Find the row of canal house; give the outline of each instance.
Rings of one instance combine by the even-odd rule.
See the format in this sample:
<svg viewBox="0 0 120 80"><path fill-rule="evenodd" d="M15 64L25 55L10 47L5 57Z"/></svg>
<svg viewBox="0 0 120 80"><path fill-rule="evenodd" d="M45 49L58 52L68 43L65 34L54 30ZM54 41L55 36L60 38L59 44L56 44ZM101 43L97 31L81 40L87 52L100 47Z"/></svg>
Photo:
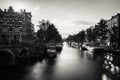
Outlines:
<svg viewBox="0 0 120 80"><path fill-rule="evenodd" d="M32 12L26 12L26 11L25 9L20 11L21 12L15 12L12 6L11 6L7 9L3 9L5 10L0 9L0 44L3 45L18 44L22 42L29 41L26 37L28 34L33 34L34 30L34 26L31 21L32 16L31 13Z"/></svg>
<svg viewBox="0 0 120 80"><path fill-rule="evenodd" d="M111 17L110 19L106 21L107 29L108 30L107 35L106 33L107 39L106 38L105 43L101 43L101 40L99 39L97 39L97 41L99 44L99 46L106 46L119 47L120 45L120 40L119 42L120 38L120 13L116 14L116 15ZM87 45L87 42L89 45L89 42L86 37L85 41ZM91 29L92 31L94 28L94 26L90 27ZM113 32L112 28L115 28L115 33ZM115 34L113 35L115 37L111 37L111 34ZM96 43L92 41L91 44L92 44ZM85 32L87 35L86 31Z"/></svg>
<svg viewBox="0 0 120 80"><path fill-rule="evenodd" d="M120 46L120 41L119 43L120 37L120 13L119 13L114 16L112 16L108 21L107 19L107 23L106 23L108 27L108 29L112 32L110 33L115 34L113 38L114 39L110 39L110 37L111 37L109 33L108 37L109 35L109 40L110 46L112 46L116 47ZM110 29L114 28L115 29L115 33L111 31L113 30Z"/></svg>

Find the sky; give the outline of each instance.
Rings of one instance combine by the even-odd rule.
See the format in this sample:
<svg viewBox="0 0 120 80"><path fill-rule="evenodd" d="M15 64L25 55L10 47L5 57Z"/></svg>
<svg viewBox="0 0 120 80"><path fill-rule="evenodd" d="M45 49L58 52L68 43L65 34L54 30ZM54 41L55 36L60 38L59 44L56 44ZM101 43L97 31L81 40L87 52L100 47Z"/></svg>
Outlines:
<svg viewBox="0 0 120 80"><path fill-rule="evenodd" d="M38 29L37 25L39 24L38 21L41 21L43 19L48 20L52 23L55 24L56 27L62 36L63 38L68 36L70 34L75 34L82 30L84 30L92 26L93 26L99 22L99 20L103 18L106 19L110 19L110 18L118 13L120 13L120 0L0 0L0 8L3 9L8 9L9 6L14 6L12 7L16 10L14 11L20 11L20 9L27 9L25 10L32 13L32 22L35 26L35 31L39 30Z"/></svg>

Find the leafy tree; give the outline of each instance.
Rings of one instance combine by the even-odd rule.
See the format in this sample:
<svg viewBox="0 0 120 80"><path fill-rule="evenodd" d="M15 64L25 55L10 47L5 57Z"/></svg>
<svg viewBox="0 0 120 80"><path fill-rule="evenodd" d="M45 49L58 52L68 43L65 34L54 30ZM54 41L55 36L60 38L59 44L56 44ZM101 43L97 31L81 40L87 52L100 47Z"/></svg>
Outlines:
<svg viewBox="0 0 120 80"><path fill-rule="evenodd" d="M86 34L85 36L85 31L83 30L78 33L73 35L69 35L67 39L65 40L69 41L73 41L75 42L82 43L83 44L85 40Z"/></svg>
<svg viewBox="0 0 120 80"><path fill-rule="evenodd" d="M108 33L107 25L106 24L106 20L103 19L102 18L98 24L98 28L97 26L98 30L98 34L99 40L100 38L103 43L107 38L106 34Z"/></svg>
<svg viewBox="0 0 120 80"><path fill-rule="evenodd" d="M91 28L89 28L86 30L87 34L87 40L90 42L94 41L95 43L96 37L96 36L94 32Z"/></svg>
<svg viewBox="0 0 120 80"><path fill-rule="evenodd" d="M85 36L85 31L83 29L82 31L78 33L79 41L79 42L84 43L86 35Z"/></svg>
<svg viewBox="0 0 120 80"><path fill-rule="evenodd" d="M43 41L45 38L45 31L41 29L37 31L37 35L40 40Z"/></svg>
<svg viewBox="0 0 120 80"><path fill-rule="evenodd" d="M43 20L39 22L39 26L40 28L37 33L38 38L39 36L40 41L43 41L48 43L52 41L57 42L61 42L62 41L62 37L61 36L55 27L55 25L50 23L47 19L47 21Z"/></svg>

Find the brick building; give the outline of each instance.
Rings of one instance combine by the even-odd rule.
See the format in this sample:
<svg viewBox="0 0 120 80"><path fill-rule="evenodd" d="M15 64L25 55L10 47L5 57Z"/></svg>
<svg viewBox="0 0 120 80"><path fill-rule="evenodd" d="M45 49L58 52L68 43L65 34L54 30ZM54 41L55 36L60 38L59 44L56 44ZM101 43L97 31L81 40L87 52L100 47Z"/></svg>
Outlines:
<svg viewBox="0 0 120 80"><path fill-rule="evenodd" d="M20 11L21 12L15 12L12 6L10 6L9 9L3 9L5 10L0 9L0 44L4 45L4 44L6 45L19 43L29 40L27 36L32 34L34 31L34 26L31 21L32 16L31 13L32 12L26 12L26 11L25 9Z"/></svg>

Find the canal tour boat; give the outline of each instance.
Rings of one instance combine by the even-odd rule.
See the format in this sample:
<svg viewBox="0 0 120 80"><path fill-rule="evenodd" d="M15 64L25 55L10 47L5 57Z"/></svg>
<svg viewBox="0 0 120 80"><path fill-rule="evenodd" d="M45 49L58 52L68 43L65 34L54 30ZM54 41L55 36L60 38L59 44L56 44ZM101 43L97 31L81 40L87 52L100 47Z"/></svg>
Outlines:
<svg viewBox="0 0 120 80"><path fill-rule="evenodd" d="M57 55L57 51L55 45L48 45L47 48L46 52L47 50L47 58L55 58Z"/></svg>

